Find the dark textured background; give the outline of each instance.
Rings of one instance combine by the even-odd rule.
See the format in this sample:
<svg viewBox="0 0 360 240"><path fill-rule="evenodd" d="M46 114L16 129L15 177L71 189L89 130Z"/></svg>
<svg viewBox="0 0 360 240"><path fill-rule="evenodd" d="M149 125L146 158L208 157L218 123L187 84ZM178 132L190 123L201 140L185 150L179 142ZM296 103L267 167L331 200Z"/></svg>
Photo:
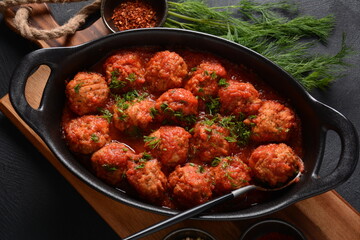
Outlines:
<svg viewBox="0 0 360 240"><path fill-rule="evenodd" d="M116 235L91 207L31 144L0 111L0 240L27 239L89 239L119 239ZM317 45L315 52L335 54L340 48L342 32L347 34L347 44L360 53L360 0L298 0L293 2L298 4L301 14L308 14L321 17L331 14L335 15L337 22L335 30L326 46ZM358 65L360 61L360 54L349 57L348 62L354 65L345 72L346 76L339 79L324 91L312 91L311 94L317 99L341 112L351 120L359 131L360 127L360 69ZM9 79L17 64L25 54L37 48L28 41L20 37L8 29L0 14L0 98L8 92ZM355 208L360 211L360 176L360 169L359 165L349 180L335 189ZM337 135L330 132L327 138L327 146L322 174L329 172L336 166L336 160L339 155L339 146L340 142ZM77 12L84 3L55 4L50 5L58 22L63 23L71 16ZM214 0L210 3L221 5L235 3L235 0L224 0L218 1Z"/></svg>

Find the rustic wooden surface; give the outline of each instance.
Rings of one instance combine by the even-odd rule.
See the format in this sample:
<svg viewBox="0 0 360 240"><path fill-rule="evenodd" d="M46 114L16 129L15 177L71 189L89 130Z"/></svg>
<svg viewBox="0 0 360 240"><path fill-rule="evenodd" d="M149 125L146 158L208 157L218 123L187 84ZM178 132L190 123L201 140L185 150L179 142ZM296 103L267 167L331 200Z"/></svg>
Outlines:
<svg viewBox="0 0 360 240"><path fill-rule="evenodd" d="M354 209L334 191L331 191L320 195L297 203L283 210L263 218L278 218L283 219L299 227L309 239L337 239L351 240L359 239L360 233L360 214ZM164 219L165 217L128 206L124 205L104 196L91 188L69 172L56 158L50 151L45 144L20 118L15 112L11 105L7 94L0 101L0 109L49 161L84 198L112 228L120 237L125 237L135 232ZM209 232L219 239L238 239L244 229L254 222L261 220L259 219L244 221L206 221L188 220L171 227L170 229L177 229L183 227L197 227L205 230ZM105 28L100 19L91 26L91 27L79 32L72 36L49 41L38 41L37 44L44 48L56 46L66 46L77 45L99 37L109 33ZM29 104L34 107L38 106L42 93L42 89L46 82L49 75L49 68L45 66L41 66L28 80L26 88L26 94ZM57 25L49 13L47 6L43 4L37 4L32 6L35 13L31 23L41 28L49 29ZM150 236L144 239L160 239L170 230L166 229ZM12 12L8 11L7 19L11 19ZM12 22L8 21L10 27Z"/></svg>

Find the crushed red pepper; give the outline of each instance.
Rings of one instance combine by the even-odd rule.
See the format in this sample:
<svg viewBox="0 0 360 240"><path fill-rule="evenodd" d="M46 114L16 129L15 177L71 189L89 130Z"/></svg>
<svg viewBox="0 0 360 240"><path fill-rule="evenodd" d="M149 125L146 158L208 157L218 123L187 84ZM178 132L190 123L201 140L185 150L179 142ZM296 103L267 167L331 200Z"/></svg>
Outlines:
<svg viewBox="0 0 360 240"><path fill-rule="evenodd" d="M146 28L155 27L156 23L157 23L158 19L156 12L152 6L148 3L143 0L125 0L116 7L113 12L112 19L116 27L121 31L130 29L141 28Z"/></svg>

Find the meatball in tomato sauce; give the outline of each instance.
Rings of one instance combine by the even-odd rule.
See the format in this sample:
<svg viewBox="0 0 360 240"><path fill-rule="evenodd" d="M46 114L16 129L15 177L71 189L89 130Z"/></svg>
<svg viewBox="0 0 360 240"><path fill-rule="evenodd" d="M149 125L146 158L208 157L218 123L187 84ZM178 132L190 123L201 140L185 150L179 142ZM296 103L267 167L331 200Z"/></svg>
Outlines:
<svg viewBox="0 0 360 240"><path fill-rule="evenodd" d="M145 72L144 64L142 59L140 53L133 51L119 51L118 53L114 54L107 58L103 66L106 76L106 80L110 88L117 92L124 92L141 87L144 84L145 80L144 76Z"/></svg>
<svg viewBox="0 0 360 240"><path fill-rule="evenodd" d="M195 123L196 116L198 112L198 101L196 97L189 91L185 89L181 88L175 88L169 90L164 93L156 100L156 104L155 106L157 118L161 120L161 121L165 120L177 123L180 125L187 125Z"/></svg>
<svg viewBox="0 0 360 240"><path fill-rule="evenodd" d="M181 87L183 80L186 76L188 72L188 68L186 63L182 57L178 53L172 52L166 50L166 51L157 52L149 61L147 64L145 78L148 85L151 91L158 92L163 92L169 89L174 88Z"/></svg>
<svg viewBox="0 0 360 240"><path fill-rule="evenodd" d="M111 140L109 134L109 124L107 120L98 116L92 115L87 115L70 120L64 127L64 132L66 140L70 149L74 152L84 154L90 154L96 151L102 147Z"/></svg>
<svg viewBox="0 0 360 240"><path fill-rule="evenodd" d="M69 108L75 113L79 115L82 115L96 112L98 108L103 107L106 103L110 94L110 90L107 85L105 79L101 74L93 72L78 72L71 81L70 80L66 86L66 94Z"/></svg>
<svg viewBox="0 0 360 240"><path fill-rule="evenodd" d="M264 101L258 111L258 114L249 118L243 122L252 126L252 130L251 139L258 142L280 142L288 140L292 131L296 125L296 120L294 112L289 108L278 102L270 100Z"/></svg>
<svg viewBox="0 0 360 240"><path fill-rule="evenodd" d="M210 175L208 171L204 166L192 163L188 163L184 166L177 166L175 170L168 177L170 189L173 197L178 204L183 207L190 207L198 205L207 202L212 196L213 185L212 184Z"/></svg>
<svg viewBox="0 0 360 240"><path fill-rule="evenodd" d="M148 99L137 101L138 100L122 102L122 101L114 105L113 110L113 118L114 126L121 131L124 131L131 128L136 127L143 130L148 128L148 127L153 121L153 117L151 111L155 106L155 101Z"/></svg>
<svg viewBox="0 0 360 240"><path fill-rule="evenodd" d="M214 191L219 195L223 194L244 186L248 185L251 180L251 171L250 167L243 162L239 157L233 156L224 157L216 158L212 163L211 172L213 176L214 180L215 189Z"/></svg>
<svg viewBox="0 0 360 240"><path fill-rule="evenodd" d="M184 128L176 126L163 126L148 136L144 137L145 145L145 149L150 152L152 156L158 159L164 166L168 167L173 168L177 165L183 164L186 162L189 148L189 139L191 138L191 134L187 132Z"/></svg>
<svg viewBox="0 0 360 240"><path fill-rule="evenodd" d="M116 186L124 179L127 168L128 161L134 161L138 156L128 147L124 143L113 142L106 145L94 153L92 155L90 160L92 169L95 173L95 175L107 183L111 185Z"/></svg>
<svg viewBox="0 0 360 240"><path fill-rule="evenodd" d="M303 163L299 158L294 152L292 148L283 143L278 144L273 144L263 145L256 148L252 153L249 160L249 165L252 169L254 176L257 180L270 186L271 187L277 187L287 183L288 180L295 176L298 172L302 172L304 169Z"/></svg>
<svg viewBox="0 0 360 240"><path fill-rule="evenodd" d="M193 158L197 159L202 162L210 162L216 157L225 156L229 155L231 147L231 143L227 140L230 135L230 131L226 128L221 126L218 124L211 121L210 122L205 120L197 123L194 127L193 132L193 136L191 140L191 150L190 152Z"/></svg>
<svg viewBox="0 0 360 240"><path fill-rule="evenodd" d="M252 84L248 83L243 83L235 80L231 80L227 82L227 86L220 89L218 94L220 99L221 107L220 111L222 114L239 116L242 115L247 116L251 115L256 114L261 105L261 101L259 98L259 94Z"/></svg>
<svg viewBox="0 0 360 240"><path fill-rule="evenodd" d="M219 83L220 79L226 77L226 70L221 64L216 61L205 61L195 68L195 71L192 73L190 78L185 85L185 89L191 91L195 96L199 96L201 99L206 100L210 97L216 97L219 89Z"/></svg>
<svg viewBox="0 0 360 240"><path fill-rule="evenodd" d="M161 165L157 159L151 159L153 160L148 160L133 162L132 161L128 162L128 169L126 175L128 181L132 187L136 190L140 197L149 201L156 204L162 205L167 199L166 195L167 189L167 178L161 169Z"/></svg>

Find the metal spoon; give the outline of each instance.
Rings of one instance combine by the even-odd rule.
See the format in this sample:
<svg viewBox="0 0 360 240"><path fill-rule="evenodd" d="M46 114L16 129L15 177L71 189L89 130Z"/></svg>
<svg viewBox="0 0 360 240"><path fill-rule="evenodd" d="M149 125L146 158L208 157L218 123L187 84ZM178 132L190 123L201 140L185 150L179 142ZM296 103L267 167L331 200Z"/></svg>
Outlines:
<svg viewBox="0 0 360 240"><path fill-rule="evenodd" d="M215 206L228 200L233 199L254 189L262 191L277 191L285 188L298 181L302 173L299 171L296 176L284 185L280 187L276 188L267 188L255 185L249 185L235 190L227 194L195 207L180 213L174 216L163 221L153 225L138 232L128 237L122 240L134 240L139 239L148 235L156 232L182 221L195 216Z"/></svg>

